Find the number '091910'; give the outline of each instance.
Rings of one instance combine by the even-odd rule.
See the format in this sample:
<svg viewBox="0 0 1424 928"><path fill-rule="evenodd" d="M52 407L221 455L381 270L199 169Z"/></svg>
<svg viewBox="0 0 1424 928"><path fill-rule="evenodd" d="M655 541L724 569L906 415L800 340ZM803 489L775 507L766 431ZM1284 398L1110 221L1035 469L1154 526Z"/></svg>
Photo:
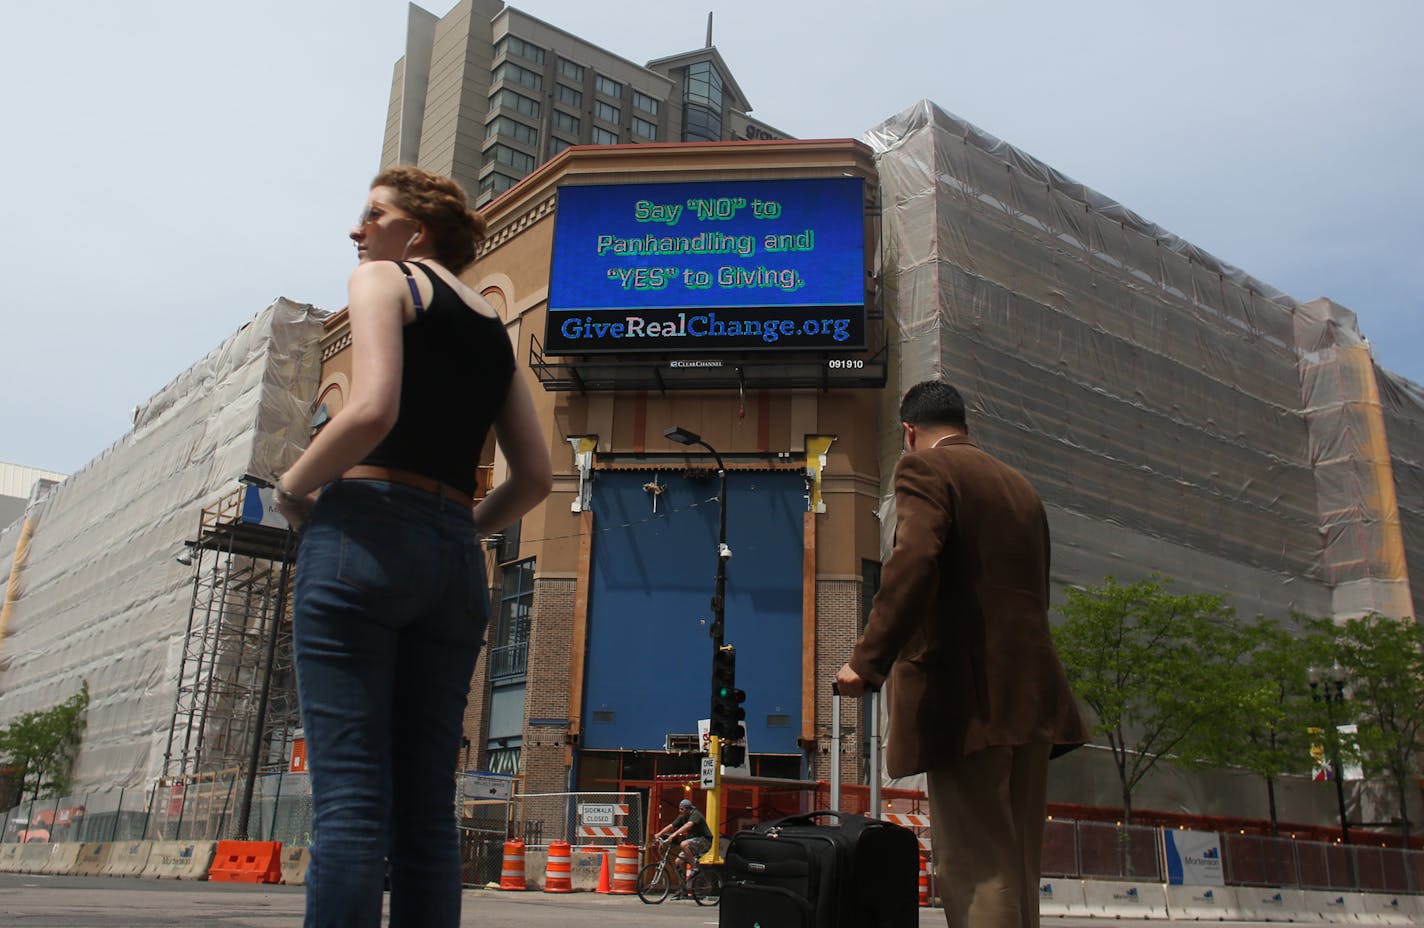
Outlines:
<svg viewBox="0 0 1424 928"><path fill-rule="evenodd" d="M866 362L862 359L828 359L826 362L827 368L832 370L843 369L863 369Z"/></svg>

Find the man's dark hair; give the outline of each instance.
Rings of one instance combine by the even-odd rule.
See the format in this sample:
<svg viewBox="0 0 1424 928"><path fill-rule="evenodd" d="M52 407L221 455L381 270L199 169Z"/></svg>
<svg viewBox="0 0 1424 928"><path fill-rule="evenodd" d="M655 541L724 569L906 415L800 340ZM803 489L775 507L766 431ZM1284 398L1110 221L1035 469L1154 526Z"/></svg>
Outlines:
<svg viewBox="0 0 1424 928"><path fill-rule="evenodd" d="M966 408L963 398L956 388L942 381L930 380L913 385L905 394L900 405L900 420L915 426L950 426L967 430Z"/></svg>

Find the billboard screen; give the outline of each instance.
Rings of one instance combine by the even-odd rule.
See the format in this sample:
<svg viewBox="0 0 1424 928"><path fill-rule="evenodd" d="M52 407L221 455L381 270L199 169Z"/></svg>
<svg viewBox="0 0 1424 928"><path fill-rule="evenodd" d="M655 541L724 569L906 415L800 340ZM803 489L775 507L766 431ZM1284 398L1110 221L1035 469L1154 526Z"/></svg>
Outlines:
<svg viewBox="0 0 1424 928"><path fill-rule="evenodd" d="M549 353L644 352L671 353L766 349L787 350L847 350L865 347L865 297L863 179L856 177L579 186L559 188L550 279L545 347Z"/></svg>

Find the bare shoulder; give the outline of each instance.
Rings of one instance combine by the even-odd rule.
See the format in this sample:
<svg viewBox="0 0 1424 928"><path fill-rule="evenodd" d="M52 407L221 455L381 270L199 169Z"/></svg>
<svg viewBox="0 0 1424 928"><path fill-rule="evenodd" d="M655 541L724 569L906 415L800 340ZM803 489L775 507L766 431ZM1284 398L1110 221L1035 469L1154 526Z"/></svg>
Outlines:
<svg viewBox="0 0 1424 928"><path fill-rule="evenodd" d="M350 288L377 286L393 283L399 284L404 275L394 261L368 261L357 265L351 273L348 283Z"/></svg>

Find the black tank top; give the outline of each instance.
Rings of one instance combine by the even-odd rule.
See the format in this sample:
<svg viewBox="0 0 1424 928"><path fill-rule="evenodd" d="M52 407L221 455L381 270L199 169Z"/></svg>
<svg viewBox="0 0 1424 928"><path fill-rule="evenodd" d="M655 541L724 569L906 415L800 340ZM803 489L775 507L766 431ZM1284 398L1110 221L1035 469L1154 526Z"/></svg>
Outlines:
<svg viewBox="0 0 1424 928"><path fill-rule="evenodd" d="M502 322L472 310L440 276L417 262L413 262L430 281L434 290L429 305L403 328L403 364L400 406L396 425L362 463L411 471L451 485L470 495L474 495L479 457L489 431L506 398L515 369L514 353ZM404 262L397 262L408 275Z"/></svg>

